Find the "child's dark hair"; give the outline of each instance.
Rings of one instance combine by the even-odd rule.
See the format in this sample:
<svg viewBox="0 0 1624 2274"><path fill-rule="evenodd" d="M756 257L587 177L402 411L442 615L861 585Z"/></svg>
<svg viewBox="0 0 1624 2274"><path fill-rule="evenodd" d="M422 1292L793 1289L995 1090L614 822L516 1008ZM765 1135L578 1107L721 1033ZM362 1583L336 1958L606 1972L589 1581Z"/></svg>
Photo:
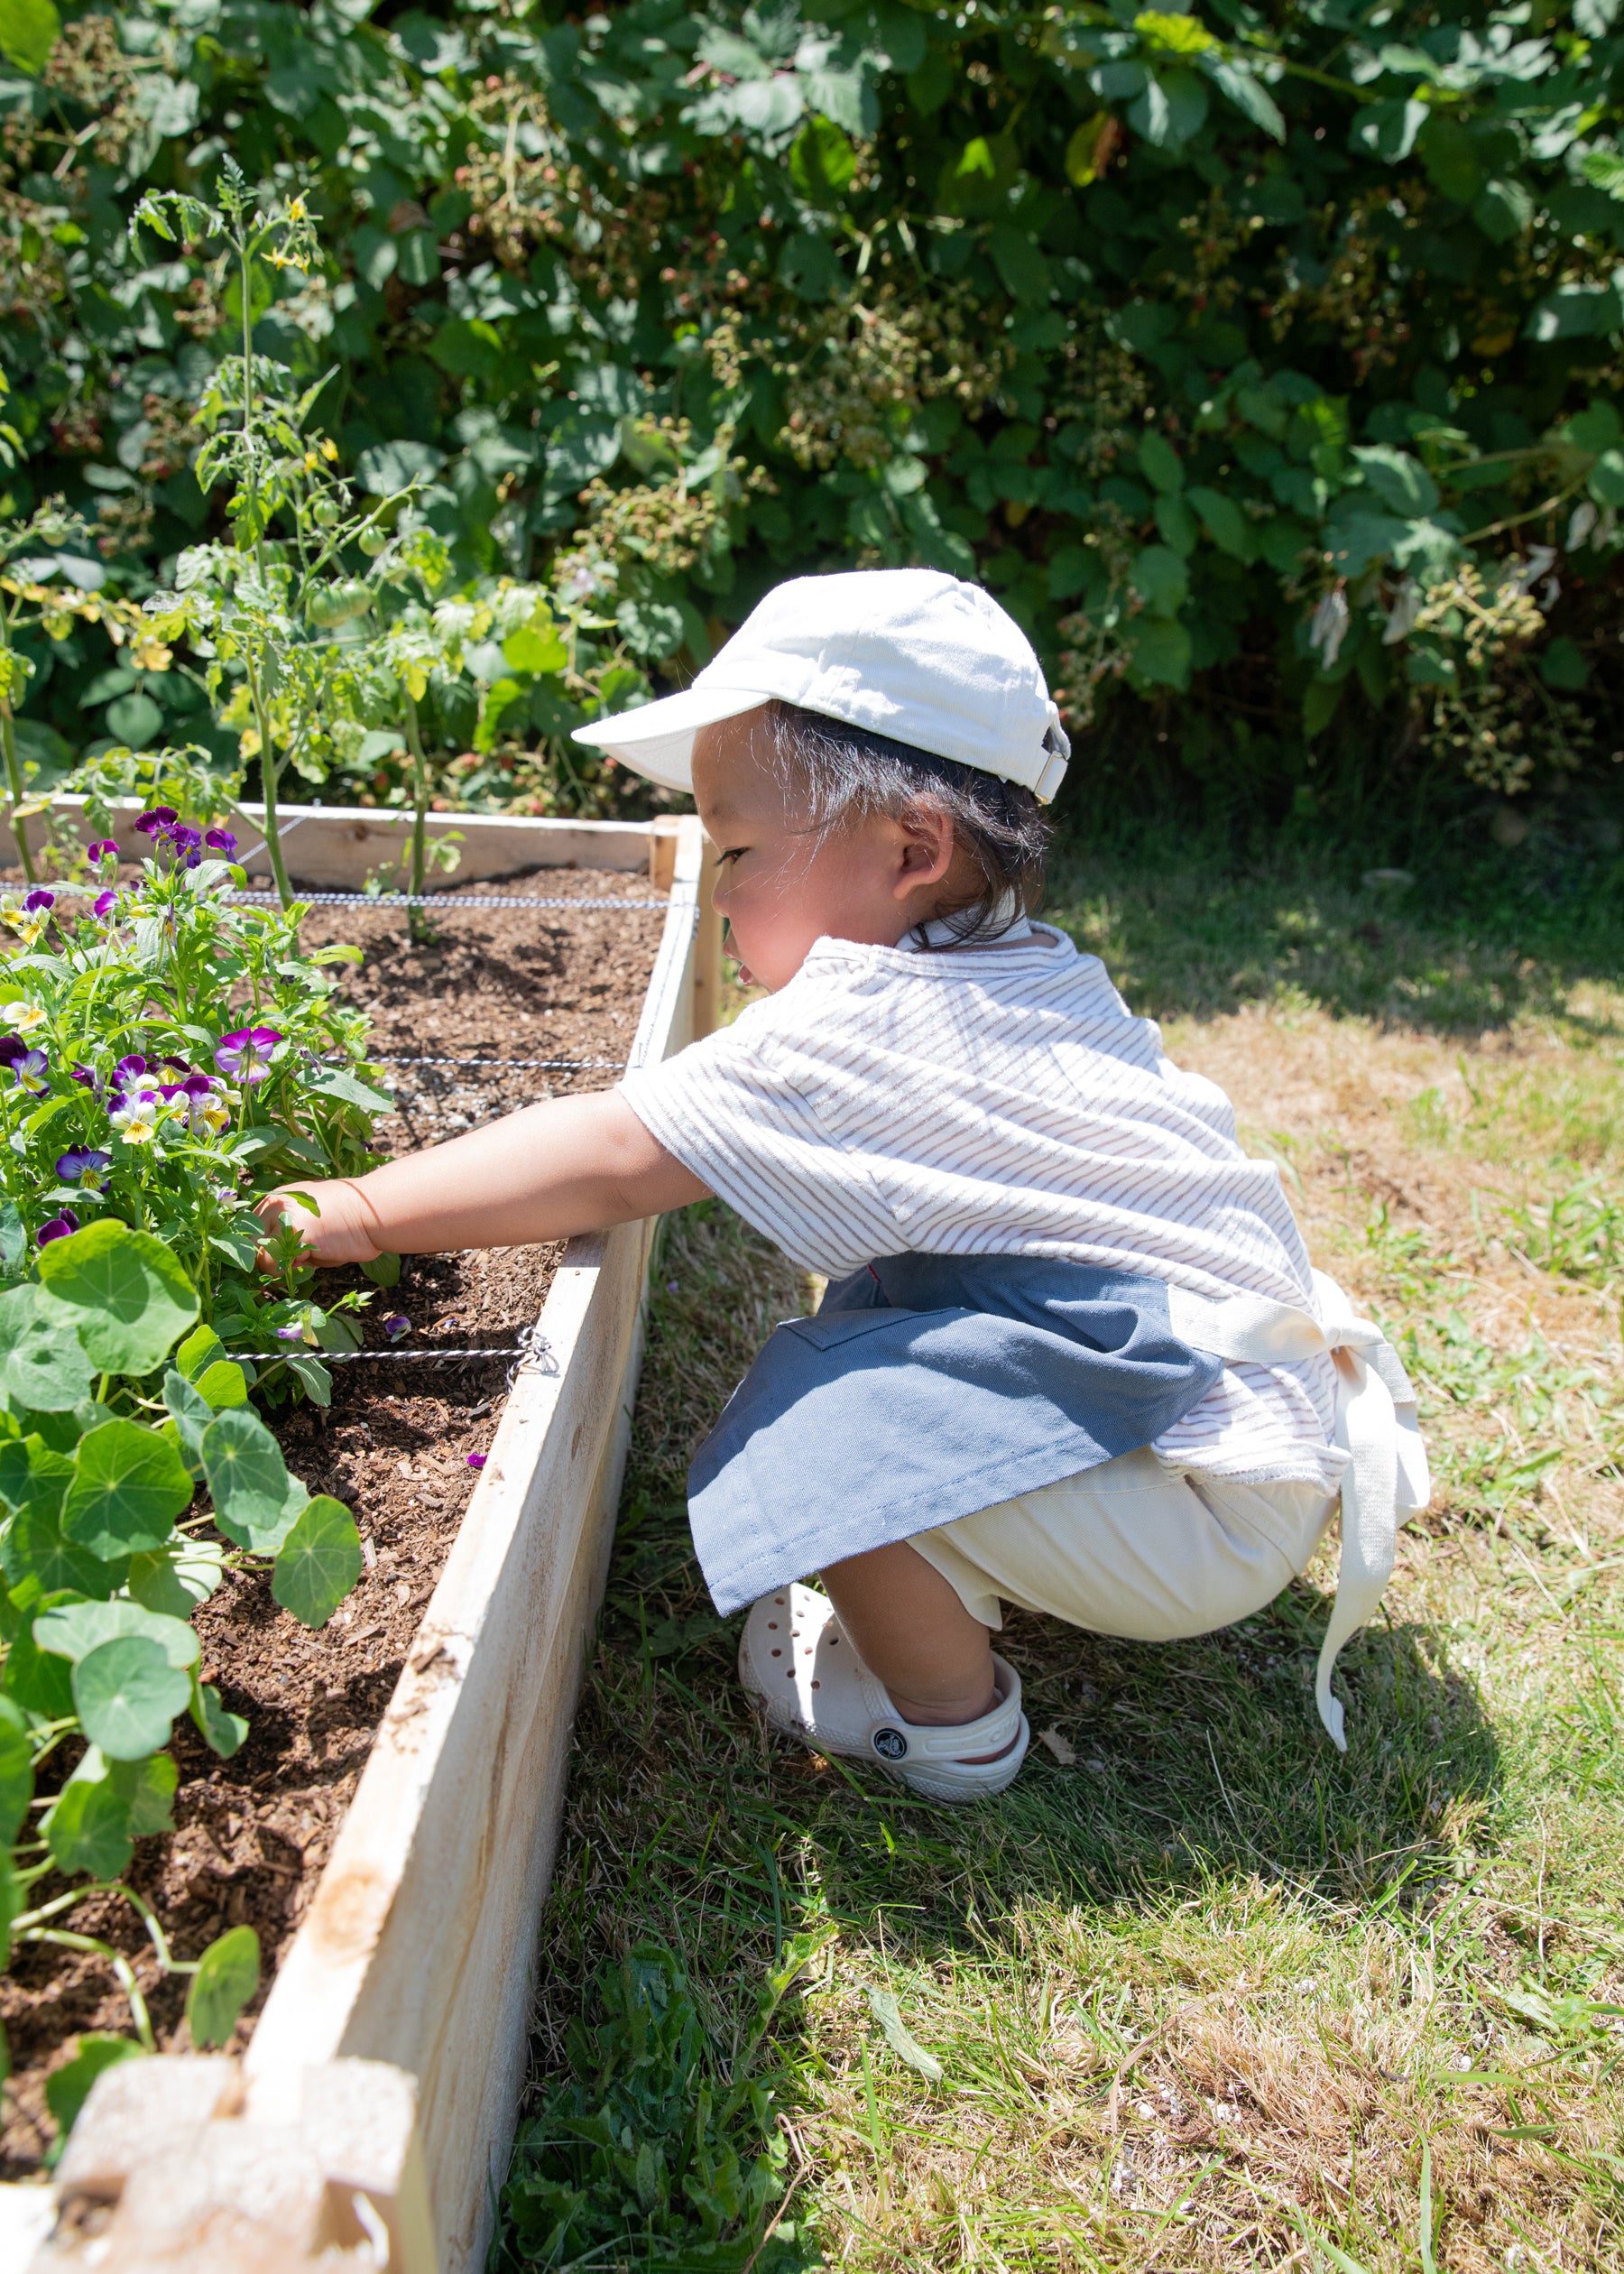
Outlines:
<svg viewBox="0 0 1624 2274"><path fill-rule="evenodd" d="M949 816L957 845L970 854L981 872L981 889L957 904L937 911L960 943L996 940L1017 918L1039 905L1052 823L1030 790L985 772L776 698L767 706L770 744L776 763L807 798L811 828L821 835L832 831L847 819L878 814L901 820L910 807L928 801Z"/></svg>

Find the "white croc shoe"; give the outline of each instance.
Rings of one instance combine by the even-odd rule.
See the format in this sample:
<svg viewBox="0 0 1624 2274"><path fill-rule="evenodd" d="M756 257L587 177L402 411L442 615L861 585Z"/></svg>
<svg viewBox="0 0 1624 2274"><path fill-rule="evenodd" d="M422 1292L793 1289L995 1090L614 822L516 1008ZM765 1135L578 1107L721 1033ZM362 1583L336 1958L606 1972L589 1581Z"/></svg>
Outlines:
<svg viewBox="0 0 1624 2274"><path fill-rule="evenodd" d="M869 1760L912 1789L941 1802L967 1801L1001 1793L1013 1781L1030 1744L1019 1677L1001 1658L992 1658L1000 1702L986 1715L968 1724L937 1727L907 1724L842 1630L829 1599L813 1588L796 1582L761 1598L752 1609L741 1641L738 1667L743 1687L762 1704L770 1727L798 1737L818 1752ZM961 1756L990 1753L1001 1757L976 1761Z"/></svg>

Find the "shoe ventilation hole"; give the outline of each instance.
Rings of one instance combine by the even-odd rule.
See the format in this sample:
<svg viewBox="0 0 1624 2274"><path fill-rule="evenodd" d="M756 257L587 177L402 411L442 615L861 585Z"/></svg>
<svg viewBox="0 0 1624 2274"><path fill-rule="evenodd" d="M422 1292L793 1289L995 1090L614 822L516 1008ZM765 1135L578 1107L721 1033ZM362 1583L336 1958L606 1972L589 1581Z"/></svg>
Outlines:
<svg viewBox="0 0 1624 2274"><path fill-rule="evenodd" d="M774 1648L770 1654L776 1658L780 1657L782 1653L780 1649Z"/></svg>
<svg viewBox="0 0 1624 2274"><path fill-rule="evenodd" d="M820 1688L821 1685L820 1681L815 1678L812 1682L810 1686L813 1690Z"/></svg>
<svg viewBox="0 0 1624 2274"><path fill-rule="evenodd" d="M767 1622L768 1631L778 1632L778 1622Z"/></svg>

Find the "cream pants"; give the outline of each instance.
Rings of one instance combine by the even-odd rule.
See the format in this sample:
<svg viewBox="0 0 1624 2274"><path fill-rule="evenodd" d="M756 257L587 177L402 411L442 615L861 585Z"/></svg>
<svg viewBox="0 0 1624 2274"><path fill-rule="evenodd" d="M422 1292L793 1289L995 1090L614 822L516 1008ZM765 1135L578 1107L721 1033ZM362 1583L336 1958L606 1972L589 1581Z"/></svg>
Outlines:
<svg viewBox="0 0 1624 2274"><path fill-rule="evenodd" d="M1147 1447L910 1539L910 1543L951 1585L973 1617L995 1631L1002 1624L1000 1600L1103 1634L1155 1641L1195 1635L1231 1625L1262 1608L1306 1567L1339 1502L1306 1483L1246 1484L1197 1472L1170 1473Z"/></svg>

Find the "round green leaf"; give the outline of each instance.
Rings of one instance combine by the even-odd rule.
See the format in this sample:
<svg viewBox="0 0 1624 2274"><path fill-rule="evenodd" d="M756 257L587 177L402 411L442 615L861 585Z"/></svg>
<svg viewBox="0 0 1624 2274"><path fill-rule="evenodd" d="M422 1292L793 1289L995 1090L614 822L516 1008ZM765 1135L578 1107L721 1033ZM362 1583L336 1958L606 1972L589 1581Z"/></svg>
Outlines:
<svg viewBox="0 0 1624 2274"><path fill-rule="evenodd" d="M40 1316L38 1288L25 1283L0 1293L0 1391L18 1403L39 1412L68 1411L89 1395L94 1372L74 1327L57 1319Z"/></svg>
<svg viewBox="0 0 1624 2274"><path fill-rule="evenodd" d="M151 1610L185 1620L218 1588L224 1576L223 1553L218 1542L179 1537L168 1548L132 1558L127 1582L131 1599Z"/></svg>
<svg viewBox="0 0 1624 2274"><path fill-rule="evenodd" d="M46 2100L51 2114L64 2135L71 2129L97 2076L107 2068L132 2058L143 2057L143 2048L134 2040L100 2033L86 2033L79 2038L74 2057L51 2074L46 2084Z"/></svg>
<svg viewBox="0 0 1624 2274"><path fill-rule="evenodd" d="M56 1514L46 1508L25 1508L12 1521L0 1546L0 1562L8 1585L14 1590L28 1577L35 1578L43 1595L67 1590L92 1598L106 1598L128 1576L122 1558L105 1560L64 1538Z"/></svg>
<svg viewBox="0 0 1624 2274"><path fill-rule="evenodd" d="M32 1751L19 1713L9 1700L0 1699L0 1849L9 1848L16 1837L33 1795Z"/></svg>
<svg viewBox="0 0 1624 2274"><path fill-rule="evenodd" d="M153 1431L118 1418L92 1429L81 1441L63 1509L63 1533L104 1558L160 1549L168 1542L175 1519L184 1512L192 1499L193 1484L178 1448Z"/></svg>
<svg viewBox="0 0 1624 2274"><path fill-rule="evenodd" d="M106 1881L120 1879L127 1869L134 1851L130 1806L106 1776L98 1779L72 1779L64 1787L43 1828L51 1856L62 1872Z"/></svg>
<svg viewBox="0 0 1624 2274"><path fill-rule="evenodd" d="M311 1499L293 1526L275 1561L272 1589L274 1599L308 1627L321 1627L355 1584L364 1565L358 1533L350 1511L329 1495Z"/></svg>
<svg viewBox="0 0 1624 2274"><path fill-rule="evenodd" d="M260 1977L260 1946L255 1930L245 1925L228 1929L205 1950L189 1990L186 2011L193 2044L198 2048L223 2046L229 2040L242 2010L258 1989Z"/></svg>
<svg viewBox="0 0 1624 2274"><path fill-rule="evenodd" d="M222 1759L233 1757L245 1740L250 1726L245 1719L225 1709L217 1687L198 1683L194 1676L190 1708L192 1719L212 1751Z"/></svg>
<svg viewBox="0 0 1624 2274"><path fill-rule="evenodd" d="M160 1365L180 1334L198 1317L198 1299L187 1274L162 1242L108 1217L48 1245L40 1253L41 1312L75 1328L92 1365L101 1372L143 1375Z"/></svg>
<svg viewBox="0 0 1624 2274"><path fill-rule="evenodd" d="M151 1610L131 1600L71 1604L42 1613L33 1622L34 1640L41 1649L77 1661L106 1642L131 1635L143 1635L162 1649L169 1665L184 1671L198 1661L200 1647L197 1635L185 1620Z"/></svg>
<svg viewBox="0 0 1624 2274"><path fill-rule="evenodd" d="M260 1418L248 1407L230 1408L216 1415L200 1435L200 1453L219 1528L239 1545L258 1552L273 1553L281 1547L307 1496L290 1478L280 1447Z"/></svg>
<svg viewBox="0 0 1624 2274"><path fill-rule="evenodd" d="M52 1721L70 1717L75 1711L69 1662L55 1655L41 1651L33 1638L32 1621L25 1619L6 1650L3 1678L0 1681L5 1696L32 1715ZM40 1611L54 1606L49 1598L32 1607ZM77 1600L77 1596L66 1595L58 1600Z"/></svg>
<svg viewBox="0 0 1624 2274"><path fill-rule="evenodd" d="M77 1662L71 1676L74 1705L88 1738L114 1761L135 1761L157 1750L168 1741L173 1718L189 1701L192 1686L186 1673L171 1664L162 1646L146 1635L132 1634L105 1642Z"/></svg>

